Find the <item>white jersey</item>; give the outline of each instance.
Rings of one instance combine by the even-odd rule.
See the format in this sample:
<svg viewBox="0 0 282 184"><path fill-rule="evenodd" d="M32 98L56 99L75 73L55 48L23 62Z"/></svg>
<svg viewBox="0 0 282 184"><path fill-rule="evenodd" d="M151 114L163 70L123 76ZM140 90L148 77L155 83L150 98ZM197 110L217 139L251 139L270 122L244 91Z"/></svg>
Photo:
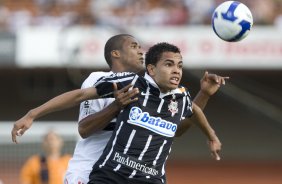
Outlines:
<svg viewBox="0 0 282 184"><path fill-rule="evenodd" d="M76 145L72 159L69 162L67 172L66 171L65 183L72 184L84 183L85 184L88 182L88 178L93 166L101 155L112 133L111 129L106 131L100 131L95 133L87 138L79 140ZM105 99L89 100L81 103L80 108L79 121L91 114L93 114L100 111L106 107L113 102L114 98L107 98ZM83 83L81 88L85 88L92 87L101 77L110 75L113 72L93 72ZM113 119L111 122L115 123L116 119Z"/></svg>

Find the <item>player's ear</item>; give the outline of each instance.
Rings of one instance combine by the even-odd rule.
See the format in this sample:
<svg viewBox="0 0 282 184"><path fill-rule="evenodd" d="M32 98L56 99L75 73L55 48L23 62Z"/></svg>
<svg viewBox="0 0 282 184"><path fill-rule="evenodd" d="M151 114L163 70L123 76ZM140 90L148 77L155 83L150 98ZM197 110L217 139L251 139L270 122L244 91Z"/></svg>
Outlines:
<svg viewBox="0 0 282 184"><path fill-rule="evenodd" d="M156 71L155 68L156 68L155 65L149 64L148 63L147 68L148 73L150 76L154 76Z"/></svg>
<svg viewBox="0 0 282 184"><path fill-rule="evenodd" d="M120 57L120 53L119 50L112 50L111 53L112 56L115 57Z"/></svg>

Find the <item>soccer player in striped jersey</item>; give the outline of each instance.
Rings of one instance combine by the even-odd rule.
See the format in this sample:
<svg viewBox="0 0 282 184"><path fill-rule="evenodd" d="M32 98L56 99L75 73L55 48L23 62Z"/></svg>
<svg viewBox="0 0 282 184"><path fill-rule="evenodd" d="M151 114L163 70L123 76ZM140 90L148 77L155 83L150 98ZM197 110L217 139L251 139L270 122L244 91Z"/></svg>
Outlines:
<svg viewBox="0 0 282 184"><path fill-rule="evenodd" d="M184 88L177 88L182 75L182 58L180 52L172 46L168 44L168 48L174 48L172 51L164 49L160 51L161 57L151 57L151 59L146 59L147 73L144 78L134 74L128 73L114 74L104 79L110 79L113 77L129 77L129 80L118 83L119 87L123 86L132 79L136 79L134 85L140 87L141 92L138 98L138 102L134 102L124 109L124 111L119 115L118 124L103 154L95 165L91 178L98 184L99 180L103 183L108 183L115 182L116 177L121 184L126 181L146 183L150 182L155 183L164 183L165 179L164 164L170 151L170 147L174 136L180 121L186 116L191 115L193 110L195 115L191 118L198 120L208 136L210 140L215 142L211 148L216 152L219 150L221 145L214 132L209 125L199 107L191 103L188 91ZM24 121L31 121L48 113L63 109L75 105L81 101L93 98L97 98L105 93L104 89L112 89L108 86L113 82L105 81L93 88L72 91L59 96L53 99L32 111L32 119L23 118L16 123ZM152 105L146 105L152 103L158 103L158 108ZM121 129L122 125L124 127L132 127L127 131L125 128ZM143 140L145 135L149 136L145 141ZM122 143L118 147L116 143ZM107 181L112 178L114 181ZM112 94L110 90L107 94ZM163 108L167 110L163 113ZM163 62L167 63L158 65ZM156 110L154 113L151 109ZM137 139L136 143L132 142ZM152 59L152 63L148 62ZM120 140L128 140L123 142ZM131 131L130 135L127 133ZM119 134L120 131L124 133Z"/></svg>

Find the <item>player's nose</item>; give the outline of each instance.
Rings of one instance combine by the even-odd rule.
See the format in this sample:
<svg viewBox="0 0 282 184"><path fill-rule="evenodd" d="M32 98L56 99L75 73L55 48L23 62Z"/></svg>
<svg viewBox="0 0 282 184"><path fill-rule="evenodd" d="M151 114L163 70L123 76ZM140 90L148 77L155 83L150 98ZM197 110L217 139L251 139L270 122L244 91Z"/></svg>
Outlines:
<svg viewBox="0 0 282 184"><path fill-rule="evenodd" d="M138 50L138 54L144 55L145 52L143 48L139 48Z"/></svg>

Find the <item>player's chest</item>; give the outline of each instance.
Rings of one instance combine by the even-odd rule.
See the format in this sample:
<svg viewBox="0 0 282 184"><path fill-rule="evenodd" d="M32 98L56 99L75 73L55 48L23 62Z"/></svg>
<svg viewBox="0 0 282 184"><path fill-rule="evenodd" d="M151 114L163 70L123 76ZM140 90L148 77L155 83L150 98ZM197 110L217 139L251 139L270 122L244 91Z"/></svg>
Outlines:
<svg viewBox="0 0 282 184"><path fill-rule="evenodd" d="M134 104L132 104L132 107L137 106L143 114L147 114L153 117L161 118L162 119L173 122L173 123L178 124L178 122L181 118L183 111L183 97L179 98L173 98L172 96L168 96L163 98L153 95L142 95L142 93L140 94L138 98L138 103Z"/></svg>

